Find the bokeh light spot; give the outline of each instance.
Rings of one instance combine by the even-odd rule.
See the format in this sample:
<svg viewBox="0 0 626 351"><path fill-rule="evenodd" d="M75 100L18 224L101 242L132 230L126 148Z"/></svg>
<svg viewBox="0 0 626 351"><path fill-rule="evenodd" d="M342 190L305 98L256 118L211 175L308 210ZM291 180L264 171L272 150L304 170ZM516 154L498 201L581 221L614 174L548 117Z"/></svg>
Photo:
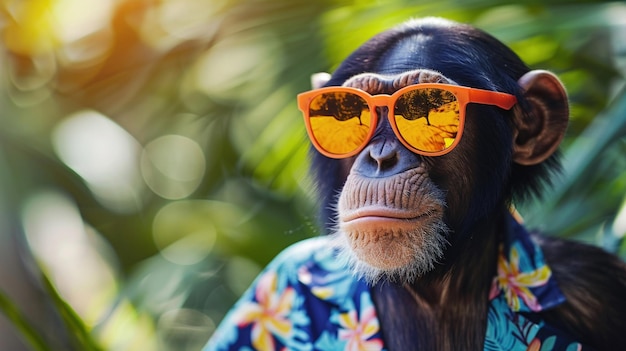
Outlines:
<svg viewBox="0 0 626 351"><path fill-rule="evenodd" d="M153 192L166 199L182 199L192 194L200 184L204 175L206 164L204 153L198 143L187 137L176 135L168 135L157 138L146 145L141 158L141 170L144 180Z"/></svg>
<svg viewBox="0 0 626 351"><path fill-rule="evenodd" d="M138 163L141 146L129 133L104 115L92 110L85 110L75 113L62 122L58 124L52 134L52 140L54 149L61 160L85 180L90 189L101 203L111 209L120 212L129 212L141 208L141 198L145 188L141 179Z"/></svg>
<svg viewBox="0 0 626 351"><path fill-rule="evenodd" d="M173 202L163 207L157 214L153 222L153 237L155 244L160 251L161 255L171 262L182 265L189 265L197 263L208 256L214 245L217 237L216 229L210 220L196 209L201 202L195 201L183 201L181 202Z"/></svg>
<svg viewBox="0 0 626 351"><path fill-rule="evenodd" d="M116 293L116 274L113 268L116 262L109 262L111 255L110 248L95 231L84 224L76 205L64 195L51 191L45 191L37 194L26 201L22 215L27 241L35 256L43 263L59 292L89 325L94 325L108 311L109 305Z"/></svg>
<svg viewBox="0 0 626 351"><path fill-rule="evenodd" d="M281 57L278 53L282 52L280 44L272 34L264 32L259 32L251 35L234 36L219 42L203 56L199 58L187 77L187 82L191 87L211 97L225 101L234 100L242 100L248 98L257 100L259 96L265 95L279 71Z"/></svg>
<svg viewBox="0 0 626 351"><path fill-rule="evenodd" d="M623 238L626 234L626 198L625 198L617 214L612 226L612 230L615 236L619 238Z"/></svg>
<svg viewBox="0 0 626 351"><path fill-rule="evenodd" d="M161 341L171 350L200 350L214 330L215 326L214 322L206 315L200 312L189 309L176 309L164 313L160 316L157 326L157 332Z"/></svg>
<svg viewBox="0 0 626 351"><path fill-rule="evenodd" d="M53 28L54 19L52 15L53 5L53 0L33 0L29 1L13 1L11 6L5 5L9 21L4 30L2 38L5 46L10 50L16 53L25 55L38 54L55 48L59 43L54 33Z"/></svg>
<svg viewBox="0 0 626 351"><path fill-rule="evenodd" d="M262 268L256 263L253 261L244 257L239 256L235 256L231 258L226 267L226 275L225 275L229 288L233 290L237 295L241 295L247 290L254 279L260 273Z"/></svg>
<svg viewBox="0 0 626 351"><path fill-rule="evenodd" d="M207 232L189 234L166 247L161 249L161 254L167 259L175 263L182 265L189 265L197 263L206 257L212 248L215 241L215 235L207 235Z"/></svg>
<svg viewBox="0 0 626 351"><path fill-rule="evenodd" d="M65 42L72 42L107 27L107 23L110 19L113 8L113 0L107 0L89 1L81 0L56 0L53 10L54 21L54 25L59 38Z"/></svg>

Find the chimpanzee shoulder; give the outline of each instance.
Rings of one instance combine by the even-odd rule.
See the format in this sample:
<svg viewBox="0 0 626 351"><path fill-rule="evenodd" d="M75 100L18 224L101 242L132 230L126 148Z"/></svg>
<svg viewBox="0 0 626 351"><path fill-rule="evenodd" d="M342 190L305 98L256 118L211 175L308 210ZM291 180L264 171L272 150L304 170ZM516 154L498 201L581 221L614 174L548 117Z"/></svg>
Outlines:
<svg viewBox="0 0 626 351"><path fill-rule="evenodd" d="M561 328L578 337L581 342L592 345L601 350L617 350L626 348L626 324L623 319L626 314L626 264L618 257L598 247L578 242L534 233L533 237L539 244L559 286L566 299L565 303L552 309L541 312L547 322Z"/></svg>

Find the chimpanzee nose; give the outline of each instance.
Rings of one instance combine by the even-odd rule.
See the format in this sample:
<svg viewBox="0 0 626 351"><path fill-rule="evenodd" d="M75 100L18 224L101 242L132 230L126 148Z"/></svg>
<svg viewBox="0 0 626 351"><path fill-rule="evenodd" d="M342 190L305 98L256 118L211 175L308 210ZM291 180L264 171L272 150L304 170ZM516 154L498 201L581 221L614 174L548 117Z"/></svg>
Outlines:
<svg viewBox="0 0 626 351"><path fill-rule="evenodd" d="M372 167L375 167L377 173L383 173L394 168L398 164L399 160L398 151L394 140L387 140L381 143L376 143L368 147L366 158L367 162L371 163Z"/></svg>
<svg viewBox="0 0 626 351"><path fill-rule="evenodd" d="M374 178L391 176L419 166L421 160L419 156L406 148L397 138L387 120L385 115L380 118L376 133L369 143L357 156L352 167L352 171L361 175Z"/></svg>

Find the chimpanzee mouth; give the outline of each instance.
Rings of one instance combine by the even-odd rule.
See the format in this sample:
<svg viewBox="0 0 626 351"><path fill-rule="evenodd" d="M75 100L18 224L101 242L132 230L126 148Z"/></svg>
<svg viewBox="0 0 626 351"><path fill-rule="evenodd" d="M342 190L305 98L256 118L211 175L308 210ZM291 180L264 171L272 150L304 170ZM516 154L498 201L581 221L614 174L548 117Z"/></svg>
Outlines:
<svg viewBox="0 0 626 351"><path fill-rule="evenodd" d="M399 209L392 209L388 207L369 206L364 208L359 208L344 214L341 217L341 222L347 223L352 221L379 218L379 219L402 220L417 220L429 215L429 211L425 213L421 211L410 211Z"/></svg>
<svg viewBox="0 0 626 351"><path fill-rule="evenodd" d="M357 229L365 227L372 229L376 227L383 229L387 227L397 230L401 227L411 228L430 218L437 217L432 209L427 211L410 211L398 209L393 209L386 207L367 207L354 210L344 214L340 218L340 227L345 230Z"/></svg>
<svg viewBox="0 0 626 351"><path fill-rule="evenodd" d="M341 252L340 256L357 276L362 277L371 284L384 277L394 281L410 281L432 269L437 261L441 258L446 242L447 228L442 220L443 207L432 204L410 210L378 206L367 206L343 212L339 219L339 226L334 241Z"/></svg>

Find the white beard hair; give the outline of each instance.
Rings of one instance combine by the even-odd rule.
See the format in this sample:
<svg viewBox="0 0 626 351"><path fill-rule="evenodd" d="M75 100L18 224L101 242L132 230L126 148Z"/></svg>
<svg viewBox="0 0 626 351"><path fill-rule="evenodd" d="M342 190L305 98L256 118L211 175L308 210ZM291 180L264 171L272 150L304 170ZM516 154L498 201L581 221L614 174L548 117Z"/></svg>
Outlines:
<svg viewBox="0 0 626 351"><path fill-rule="evenodd" d="M347 235L339 230L335 230L334 234L331 234L331 244L338 249L337 257L341 263L345 264L357 278L363 280L370 285L374 285L381 279L401 283L414 281L433 269L443 256L445 248L449 243L447 239L449 230L444 221L440 219L426 224L419 228L415 228L414 233L404 233L404 235L421 238L420 242L410 241L414 253L413 258L408 264L390 269L382 269L371 265L358 258L350 246Z"/></svg>

